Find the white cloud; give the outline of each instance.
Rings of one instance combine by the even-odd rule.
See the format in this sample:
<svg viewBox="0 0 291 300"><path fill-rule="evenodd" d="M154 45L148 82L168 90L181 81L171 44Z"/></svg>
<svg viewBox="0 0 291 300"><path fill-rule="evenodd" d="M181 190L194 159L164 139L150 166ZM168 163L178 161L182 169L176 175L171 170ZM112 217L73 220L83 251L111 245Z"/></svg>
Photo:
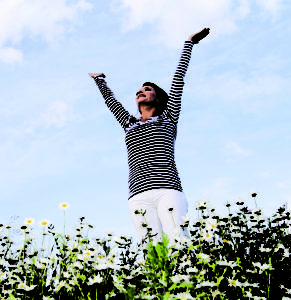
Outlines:
<svg viewBox="0 0 291 300"><path fill-rule="evenodd" d="M236 1L228 0L182 0L178 1L160 0L159 1L153 0L116 0L114 8L116 12L125 12L123 19L123 30L128 31L133 30L146 24L150 24L154 23L157 30L156 39L164 43L169 46L175 47L179 45L188 35L205 27L210 27L212 34L209 38L215 35L233 33L237 28L237 21L243 19L250 13L252 0L240 0ZM280 0L256 0L259 8L272 14L276 14L280 7Z"/></svg>
<svg viewBox="0 0 291 300"><path fill-rule="evenodd" d="M10 47L3 47L5 48L0 48L0 60L5 63L11 64L21 62L23 57L22 52L18 50Z"/></svg>
<svg viewBox="0 0 291 300"><path fill-rule="evenodd" d="M278 100L279 95L281 95L283 91L288 91L287 87L289 86L288 78L285 78L279 75L265 74L262 72L246 77L238 74L227 72L202 81L200 81L199 78L195 78L195 93L203 99L216 99L221 101L226 104L231 104L240 108L243 112L252 113L260 113L273 108L278 105L278 101L285 101L284 98Z"/></svg>
<svg viewBox="0 0 291 300"><path fill-rule="evenodd" d="M291 187L291 180L283 180L285 181L280 181L276 183L276 186L281 189L290 189Z"/></svg>
<svg viewBox="0 0 291 300"><path fill-rule="evenodd" d="M229 142L228 142L224 150L225 153L229 155L249 156L251 155L251 153L250 151L245 149L236 142L235 141L231 141Z"/></svg>
<svg viewBox="0 0 291 300"><path fill-rule="evenodd" d="M257 0L257 3L262 6L265 10L269 11L273 16L276 16L278 12L282 7L282 0Z"/></svg>
<svg viewBox="0 0 291 300"><path fill-rule="evenodd" d="M0 17L1 21L0 32L0 48L5 50L0 52L0 59L5 62L13 62L20 61L21 54L20 50L14 49L10 47L17 45L24 39L39 36L50 42L54 40L58 36L65 31L65 21L71 21L76 18L79 11L91 9L91 4L85 0L81 0L73 2L66 0L50 0L52 1L40 0L36 1L32 0L1 0L0 5ZM10 54L6 54L9 48ZM10 59L5 58L9 55Z"/></svg>
<svg viewBox="0 0 291 300"><path fill-rule="evenodd" d="M61 129L67 126L71 121L75 121L79 119L73 112L73 107L64 102L60 101L54 101L42 112L37 113L36 116L32 117L29 119L23 121L19 127L9 128L8 130L10 135L14 138L18 138L22 136L36 134L36 131L51 128L56 129Z"/></svg>
<svg viewBox="0 0 291 300"><path fill-rule="evenodd" d="M59 101L55 101L57 102L53 102L46 112L42 114L41 118L43 122L46 127L54 126L58 128L62 128L66 126L69 121L73 120L74 117L70 109L66 103Z"/></svg>

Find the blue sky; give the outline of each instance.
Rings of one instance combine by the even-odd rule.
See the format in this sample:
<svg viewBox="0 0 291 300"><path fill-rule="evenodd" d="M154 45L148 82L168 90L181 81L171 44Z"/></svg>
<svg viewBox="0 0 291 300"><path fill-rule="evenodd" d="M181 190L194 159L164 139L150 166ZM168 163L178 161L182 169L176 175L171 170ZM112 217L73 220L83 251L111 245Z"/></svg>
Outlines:
<svg viewBox="0 0 291 300"><path fill-rule="evenodd" d="M186 77L176 144L176 162L189 204L189 215L195 217L195 203L205 199L221 214L225 213L224 205L226 201L234 202L240 199L246 201L251 208L255 206L249 194L255 190L258 194L257 202L266 215L270 215L282 204L291 200L291 171L290 155L291 141L290 120L291 36L290 2L281 0L184 0L180 1L124 0L93 1L87 0L59 1L2 0L0 6L0 73L1 77L0 114L0 180L1 222L8 222L11 216L19 216L17 223L22 223L25 217L33 217L37 222L43 218L51 220L58 230L62 231L63 213L58 207L59 202L68 202L71 206L67 213L67 227L72 227L81 215L94 226L97 235L109 232L137 236L130 217L127 200L127 158L123 131L108 109L88 72L104 72L108 83L117 98L133 114L137 114L135 94L145 80L155 82L166 90L170 88L171 80L179 59L184 40L191 34L209 26L211 34L193 48L192 57Z"/></svg>

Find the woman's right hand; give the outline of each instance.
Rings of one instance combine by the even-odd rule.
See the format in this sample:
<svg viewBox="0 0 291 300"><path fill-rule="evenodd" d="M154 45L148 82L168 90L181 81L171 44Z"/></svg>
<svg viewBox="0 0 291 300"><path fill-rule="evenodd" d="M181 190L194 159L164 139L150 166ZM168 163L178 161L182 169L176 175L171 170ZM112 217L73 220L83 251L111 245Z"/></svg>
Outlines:
<svg viewBox="0 0 291 300"><path fill-rule="evenodd" d="M88 73L90 77L94 78L97 77L101 77L106 78L105 74L103 73Z"/></svg>
<svg viewBox="0 0 291 300"><path fill-rule="evenodd" d="M201 40L206 37L209 33L210 32L210 28L205 28L200 31L196 33L191 35L188 40L190 40L194 42L194 44L198 44L200 40Z"/></svg>

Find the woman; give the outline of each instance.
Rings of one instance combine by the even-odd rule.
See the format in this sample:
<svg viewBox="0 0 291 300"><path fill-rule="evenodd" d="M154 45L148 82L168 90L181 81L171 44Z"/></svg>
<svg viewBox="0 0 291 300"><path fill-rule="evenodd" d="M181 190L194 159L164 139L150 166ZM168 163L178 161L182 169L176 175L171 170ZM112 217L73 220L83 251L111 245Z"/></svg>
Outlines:
<svg viewBox="0 0 291 300"><path fill-rule="evenodd" d="M180 225L184 223L182 217L186 215L188 210L188 203L183 192L174 157L174 145L177 133L177 126L181 105L181 99L184 83L183 79L186 73L193 46L209 34L210 28L205 28L201 31L191 35L185 43L177 69L174 75L169 95L157 85L151 82L145 82L136 94L136 102L142 118L138 119L129 113L116 99L104 80L105 76L103 73L89 73L96 83L104 99L106 104L125 131L125 140L127 148L129 171L129 194L128 201L130 213L141 240L145 239L147 235L146 223L149 229L150 237L156 235L160 238L163 230L172 242L177 235L186 236Z"/></svg>

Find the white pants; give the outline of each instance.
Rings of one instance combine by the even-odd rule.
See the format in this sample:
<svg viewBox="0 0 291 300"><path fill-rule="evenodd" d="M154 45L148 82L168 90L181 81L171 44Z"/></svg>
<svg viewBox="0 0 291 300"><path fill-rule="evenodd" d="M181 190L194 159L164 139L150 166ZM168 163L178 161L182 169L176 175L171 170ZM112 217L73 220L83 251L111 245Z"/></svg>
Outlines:
<svg viewBox="0 0 291 300"><path fill-rule="evenodd" d="M147 223L148 227L152 228L151 234L159 233L154 239L158 239L161 240L162 236L162 231L168 235L171 244L176 236L188 237L188 234L179 226L185 223L181 216L186 216L188 209L188 203L184 193L173 189L155 189L143 192L131 197L128 201L130 213L134 224L139 235L141 241L147 233L147 228L142 226L143 223ZM135 214L135 210L146 210L145 215L139 214ZM169 208L173 208L173 210L169 212Z"/></svg>

